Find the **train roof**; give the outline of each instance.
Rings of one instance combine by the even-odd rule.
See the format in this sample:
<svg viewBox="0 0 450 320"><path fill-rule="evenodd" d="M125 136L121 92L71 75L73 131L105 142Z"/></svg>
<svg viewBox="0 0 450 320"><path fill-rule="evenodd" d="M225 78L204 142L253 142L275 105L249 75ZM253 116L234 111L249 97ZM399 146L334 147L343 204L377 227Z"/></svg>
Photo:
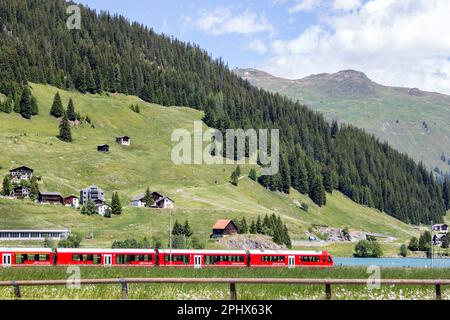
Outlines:
<svg viewBox="0 0 450 320"><path fill-rule="evenodd" d="M310 251L290 250L249 250L250 254L265 254L284 255L318 255L329 254L325 251Z"/></svg>
<svg viewBox="0 0 450 320"><path fill-rule="evenodd" d="M59 253L83 253L88 254L86 253L99 254L103 253L106 254L122 253L139 254L144 254L153 253L156 251L153 249L103 249L83 248L59 248L55 250Z"/></svg>
<svg viewBox="0 0 450 320"><path fill-rule="evenodd" d="M170 254L170 252L173 254L246 254L246 250L198 250L180 249L176 249L168 250L170 249L165 249L163 250L159 250L160 253Z"/></svg>
<svg viewBox="0 0 450 320"><path fill-rule="evenodd" d="M0 252L12 253L16 252L23 253L52 253L52 249L50 248L0 248Z"/></svg>

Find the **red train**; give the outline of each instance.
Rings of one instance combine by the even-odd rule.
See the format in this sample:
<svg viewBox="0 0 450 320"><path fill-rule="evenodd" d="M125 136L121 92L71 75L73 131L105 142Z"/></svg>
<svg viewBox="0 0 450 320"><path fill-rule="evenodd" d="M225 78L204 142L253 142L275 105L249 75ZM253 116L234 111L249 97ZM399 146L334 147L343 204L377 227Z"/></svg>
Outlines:
<svg viewBox="0 0 450 320"><path fill-rule="evenodd" d="M30 266L34 265L53 266L75 265L94 266L141 266L146 267L161 266L205 268L212 267L249 267L253 268L262 267L333 267L333 260L327 251L252 250L248 251L242 250L172 250L162 249L158 250L148 249L86 249L82 248L76 249L58 249L16 248L0 248L1 266Z"/></svg>

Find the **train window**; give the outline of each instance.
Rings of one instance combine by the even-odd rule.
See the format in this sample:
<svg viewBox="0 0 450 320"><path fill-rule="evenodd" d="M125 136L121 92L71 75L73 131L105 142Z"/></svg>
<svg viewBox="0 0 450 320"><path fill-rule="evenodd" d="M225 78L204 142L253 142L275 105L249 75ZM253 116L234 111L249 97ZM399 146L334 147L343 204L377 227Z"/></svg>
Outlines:
<svg viewBox="0 0 450 320"><path fill-rule="evenodd" d="M185 264L189 264L189 255L172 255L172 262L180 262ZM165 255L165 260L166 262L170 262L170 254L166 254L168 255Z"/></svg>
<svg viewBox="0 0 450 320"><path fill-rule="evenodd" d="M26 258L26 254L16 254L16 264L20 264L24 262L26 260L25 256Z"/></svg>
<svg viewBox="0 0 450 320"><path fill-rule="evenodd" d="M93 255L93 260L92 260L94 264L101 264L101 255Z"/></svg>
<svg viewBox="0 0 450 320"><path fill-rule="evenodd" d="M80 261L80 255L76 254L73 254L72 257L72 261L76 262Z"/></svg>
<svg viewBox="0 0 450 320"><path fill-rule="evenodd" d="M50 260L50 255L46 254L40 254L39 257L39 261L46 261Z"/></svg>

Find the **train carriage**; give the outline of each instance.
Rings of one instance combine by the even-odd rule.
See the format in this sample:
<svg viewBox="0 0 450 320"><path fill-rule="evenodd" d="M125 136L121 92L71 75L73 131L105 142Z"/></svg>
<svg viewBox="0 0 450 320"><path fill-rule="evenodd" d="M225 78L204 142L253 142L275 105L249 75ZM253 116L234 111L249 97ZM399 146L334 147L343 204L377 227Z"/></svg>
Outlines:
<svg viewBox="0 0 450 320"><path fill-rule="evenodd" d="M159 250L159 266L190 267L200 268L205 267L246 267L248 263L248 258L246 250L170 250Z"/></svg>
<svg viewBox="0 0 450 320"><path fill-rule="evenodd" d="M152 249L57 249L57 265L86 265L109 266L154 266L156 263L156 251Z"/></svg>
<svg viewBox="0 0 450 320"><path fill-rule="evenodd" d="M52 249L46 248L0 248L1 266L5 267L14 266L31 266L35 265L44 266L49 266L53 265L54 254Z"/></svg>
<svg viewBox="0 0 450 320"><path fill-rule="evenodd" d="M292 268L299 267L328 267L333 265L332 257L325 251L298 251L276 250L249 250L250 262L250 267L288 267Z"/></svg>

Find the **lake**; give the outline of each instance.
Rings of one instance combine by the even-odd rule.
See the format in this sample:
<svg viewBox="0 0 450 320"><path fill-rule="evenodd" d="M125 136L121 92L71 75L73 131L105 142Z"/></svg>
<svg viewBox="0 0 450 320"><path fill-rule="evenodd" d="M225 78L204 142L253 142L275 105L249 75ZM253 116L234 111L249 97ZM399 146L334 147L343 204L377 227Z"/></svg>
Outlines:
<svg viewBox="0 0 450 320"><path fill-rule="evenodd" d="M337 258L333 258L335 266L369 266L373 265L381 267L402 268L431 268L431 259L417 258L341 258L335 257ZM433 267L442 268L450 268L450 259L436 259L436 257L433 261Z"/></svg>

